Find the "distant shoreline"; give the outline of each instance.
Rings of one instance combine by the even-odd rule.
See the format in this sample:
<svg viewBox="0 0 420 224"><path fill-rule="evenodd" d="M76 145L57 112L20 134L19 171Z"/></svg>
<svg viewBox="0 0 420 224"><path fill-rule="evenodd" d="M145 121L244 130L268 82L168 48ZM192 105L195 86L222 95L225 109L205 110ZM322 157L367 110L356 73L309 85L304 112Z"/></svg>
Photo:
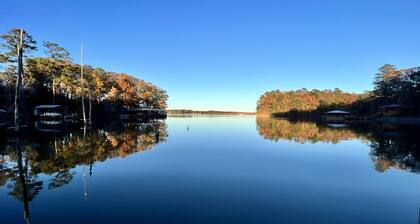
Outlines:
<svg viewBox="0 0 420 224"><path fill-rule="evenodd" d="M199 110L195 110L179 109L168 109L167 111L166 109L167 115L256 115L256 112L249 112L231 111L225 111L207 110L203 111Z"/></svg>

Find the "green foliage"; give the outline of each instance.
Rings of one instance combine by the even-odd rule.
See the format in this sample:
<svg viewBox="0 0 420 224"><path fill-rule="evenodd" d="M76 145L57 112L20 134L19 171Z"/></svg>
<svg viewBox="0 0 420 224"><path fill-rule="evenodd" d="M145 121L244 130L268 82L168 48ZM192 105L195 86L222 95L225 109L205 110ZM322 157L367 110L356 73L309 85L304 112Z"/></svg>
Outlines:
<svg viewBox="0 0 420 224"><path fill-rule="evenodd" d="M48 41L44 41L43 44L45 50L44 52L51 58L55 60L67 61L71 61L70 55L67 50L56 43Z"/></svg>
<svg viewBox="0 0 420 224"><path fill-rule="evenodd" d="M5 62L12 63L17 61L18 51L17 52L17 47L19 43L20 35L20 29L12 29L5 34L0 36L1 39L3 39L4 43L0 45L1 49L4 51L1 55L1 60L0 62ZM23 40L22 47L23 51L28 53L37 49L36 42L30 34L24 30L23 31Z"/></svg>
<svg viewBox="0 0 420 224"><path fill-rule="evenodd" d="M71 104L71 101L79 100L82 96L87 97L88 92L82 90L82 85L80 82L80 65L73 63L67 50L56 43L44 40L43 45L47 57L27 58L24 64L23 86L26 93L31 93L27 98L35 103L51 103L51 99L59 99L58 103L65 104ZM88 65L84 65L84 85L91 90L92 100L97 104L108 102L112 102L131 107L144 106L152 108L165 109L168 96L165 91L154 85L126 74L120 73L108 72L100 68L94 68ZM2 44L3 50L0 54L0 63L6 64L6 69L0 73L0 84L2 88L14 86L16 73L14 64L17 56L17 46L19 39L20 29L13 29L1 36L4 43ZM23 44L24 51L29 52L37 49L35 40L26 31L22 31L24 35Z"/></svg>
<svg viewBox="0 0 420 224"><path fill-rule="evenodd" d="M420 71L420 67L415 68L398 70L393 66L387 65L383 65L379 70L379 72L375 75L375 79L374 83L375 87L374 92L376 98L383 104L395 103L407 105L417 107L420 105L419 101Z"/></svg>

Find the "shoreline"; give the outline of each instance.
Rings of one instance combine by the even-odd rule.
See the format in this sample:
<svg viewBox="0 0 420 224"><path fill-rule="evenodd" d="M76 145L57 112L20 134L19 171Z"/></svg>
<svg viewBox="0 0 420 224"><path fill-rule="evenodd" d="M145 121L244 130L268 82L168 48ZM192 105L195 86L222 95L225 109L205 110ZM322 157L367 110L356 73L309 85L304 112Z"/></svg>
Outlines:
<svg viewBox="0 0 420 224"><path fill-rule="evenodd" d="M179 109L167 109L166 112L168 116L175 115L184 115L188 116L195 115L256 115L256 112L249 112L231 111L227 111L207 110L202 110L204 111L199 110Z"/></svg>

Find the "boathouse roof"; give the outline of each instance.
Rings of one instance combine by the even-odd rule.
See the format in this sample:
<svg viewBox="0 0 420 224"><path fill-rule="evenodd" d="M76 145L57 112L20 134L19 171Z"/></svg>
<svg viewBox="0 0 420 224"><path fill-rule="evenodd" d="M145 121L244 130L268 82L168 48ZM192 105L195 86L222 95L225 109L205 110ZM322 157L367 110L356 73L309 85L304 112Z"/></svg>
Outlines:
<svg viewBox="0 0 420 224"><path fill-rule="evenodd" d="M380 106L379 109L394 108L395 108L408 107L400 104L390 104L388 105Z"/></svg>
<svg viewBox="0 0 420 224"><path fill-rule="evenodd" d="M34 107L36 108L34 109L53 109L61 107L61 105L39 105Z"/></svg>
<svg viewBox="0 0 420 224"><path fill-rule="evenodd" d="M347 114L351 113L346 111L340 110L334 110L326 112L326 114Z"/></svg>
<svg viewBox="0 0 420 224"><path fill-rule="evenodd" d="M326 124L330 127L335 128L341 128L348 127L348 125L347 124L335 123L330 123Z"/></svg>

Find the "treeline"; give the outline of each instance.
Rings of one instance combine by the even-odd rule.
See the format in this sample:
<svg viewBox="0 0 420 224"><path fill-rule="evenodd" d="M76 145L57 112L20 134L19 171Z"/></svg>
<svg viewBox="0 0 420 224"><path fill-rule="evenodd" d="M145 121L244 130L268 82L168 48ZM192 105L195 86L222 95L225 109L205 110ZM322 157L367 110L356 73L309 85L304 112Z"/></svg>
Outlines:
<svg viewBox="0 0 420 224"><path fill-rule="evenodd" d="M24 102L20 102L29 111L34 105L41 104L60 104L75 109L80 108L80 102L82 98L89 99L96 108L108 103L125 107L136 107L141 106L160 109L165 109L168 96L166 92L160 88L143 80L138 79L130 75L122 73L108 72L101 68L95 68L89 65L83 65L83 78L81 75L81 65L73 62L67 50L55 43L47 41L43 42L42 47L45 53L45 57L30 57L31 53L38 50L38 45L34 38L25 31L23 31L24 36L23 41L24 60L21 95ZM16 49L19 40L20 30L13 29L1 36L2 42L0 56L0 65L2 69L0 71L0 105L6 108L10 111L12 109L15 92L17 68L16 65L18 53Z"/></svg>
<svg viewBox="0 0 420 224"><path fill-rule="evenodd" d="M322 112L334 108L347 108L354 103L367 97L367 94L362 94L348 93L344 92L339 89L331 90L313 90L302 89L294 91L283 91L277 90L264 93L260 98L258 102L257 109L257 114L295 115L308 113Z"/></svg>
<svg viewBox="0 0 420 224"><path fill-rule="evenodd" d="M380 68L374 79L374 90L360 94L344 92L337 88L333 90L312 90L302 89L294 91L284 91L276 90L264 93L259 99L257 106L257 114L269 114L289 116L308 116L319 115L329 110L338 109L347 110L355 114L363 115L374 114L378 111L378 107L389 104L398 104L411 107L414 114L418 113L420 105L420 68L403 69L399 70L392 65L386 64Z"/></svg>
<svg viewBox="0 0 420 224"><path fill-rule="evenodd" d="M218 111L214 110L202 111L193 110L181 109L168 109L167 112L167 114L174 115L253 115L256 113L252 112L245 112L227 111Z"/></svg>

